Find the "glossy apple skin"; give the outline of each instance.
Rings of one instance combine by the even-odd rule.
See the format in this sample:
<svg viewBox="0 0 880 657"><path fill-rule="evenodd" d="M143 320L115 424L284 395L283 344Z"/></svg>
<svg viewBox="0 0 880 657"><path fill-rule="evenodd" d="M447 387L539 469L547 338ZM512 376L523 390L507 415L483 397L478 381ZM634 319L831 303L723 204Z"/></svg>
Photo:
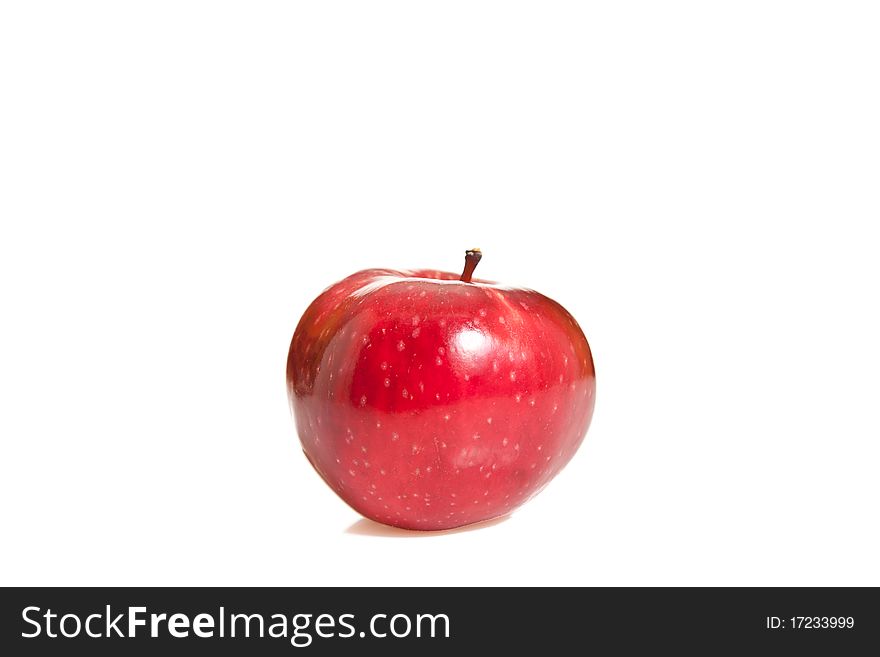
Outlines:
<svg viewBox="0 0 880 657"><path fill-rule="evenodd" d="M537 493L567 464L581 444L593 415L596 376L589 344L574 318L558 303L532 290L509 288L485 281L461 282L458 275L435 271L372 270L358 272L325 290L307 309L294 333L286 365L289 396L303 450L317 472L338 495L362 515L385 524L415 530L443 530L506 515Z"/></svg>

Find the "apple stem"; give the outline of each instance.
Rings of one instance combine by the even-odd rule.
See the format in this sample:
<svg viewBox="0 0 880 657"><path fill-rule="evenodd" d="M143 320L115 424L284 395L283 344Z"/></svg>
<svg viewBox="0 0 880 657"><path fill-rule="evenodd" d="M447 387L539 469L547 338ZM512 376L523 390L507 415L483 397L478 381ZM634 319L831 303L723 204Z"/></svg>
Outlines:
<svg viewBox="0 0 880 657"><path fill-rule="evenodd" d="M481 250L478 248L467 250L466 253L465 266L462 274L460 278L462 282L470 283L474 271L482 256Z"/></svg>

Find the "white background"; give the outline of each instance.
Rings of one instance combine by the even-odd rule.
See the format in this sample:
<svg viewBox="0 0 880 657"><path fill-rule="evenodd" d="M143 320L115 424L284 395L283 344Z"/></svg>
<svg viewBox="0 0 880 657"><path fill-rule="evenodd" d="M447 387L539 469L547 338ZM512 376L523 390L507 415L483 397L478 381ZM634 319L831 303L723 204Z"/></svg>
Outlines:
<svg viewBox="0 0 880 657"><path fill-rule="evenodd" d="M872 2L468 2L7 2L0 8L0 401L1 584L492 585L879 585L880 339L877 223L880 218L880 10ZM563 303L580 321L594 349L598 380L595 421L579 454L545 492L504 522L476 530L428 536L384 531L361 520L315 476L300 451L286 401L284 370L289 339L301 313L321 288L368 266L460 268L464 248L482 246L481 276L537 289Z"/></svg>

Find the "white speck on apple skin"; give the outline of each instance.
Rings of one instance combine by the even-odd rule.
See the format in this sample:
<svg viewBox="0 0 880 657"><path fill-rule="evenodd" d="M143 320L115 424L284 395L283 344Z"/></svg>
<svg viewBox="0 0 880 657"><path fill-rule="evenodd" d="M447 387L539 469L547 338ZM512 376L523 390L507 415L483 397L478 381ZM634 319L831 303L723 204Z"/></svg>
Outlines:
<svg viewBox="0 0 880 657"><path fill-rule="evenodd" d="M401 339L397 344L397 349L400 353L401 352L406 348L405 342Z"/></svg>
<svg viewBox="0 0 880 657"><path fill-rule="evenodd" d="M386 377L384 380L384 385L386 388L390 387L391 383L391 382L390 378Z"/></svg>

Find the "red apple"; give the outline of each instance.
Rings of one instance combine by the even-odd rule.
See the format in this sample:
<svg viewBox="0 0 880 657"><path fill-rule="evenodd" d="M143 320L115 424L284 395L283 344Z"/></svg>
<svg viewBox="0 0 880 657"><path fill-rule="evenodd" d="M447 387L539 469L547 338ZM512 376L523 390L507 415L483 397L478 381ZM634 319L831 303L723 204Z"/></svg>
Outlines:
<svg viewBox="0 0 880 657"><path fill-rule="evenodd" d="M369 269L352 275L325 290L306 310L293 335L287 363L288 392L303 450L316 471L339 496L361 514L381 523L417 530L443 530L508 514L541 490L572 458L587 431L594 408L595 378L592 356L585 336L573 317L558 303L534 291L470 278L482 254L468 250L462 276L433 270L408 271Z"/></svg>

